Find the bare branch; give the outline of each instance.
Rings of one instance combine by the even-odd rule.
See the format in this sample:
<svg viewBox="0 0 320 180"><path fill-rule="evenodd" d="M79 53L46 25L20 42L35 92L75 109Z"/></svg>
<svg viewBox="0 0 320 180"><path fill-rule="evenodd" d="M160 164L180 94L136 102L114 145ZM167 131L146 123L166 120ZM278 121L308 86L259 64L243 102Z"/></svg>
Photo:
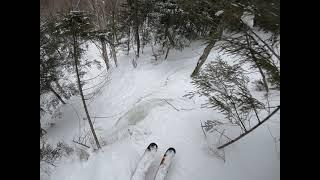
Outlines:
<svg viewBox="0 0 320 180"><path fill-rule="evenodd" d="M258 127L266 121L271 117L280 109L280 104L277 109L276 109L269 115L263 120L252 128L246 132L242 134L236 138L225 144L218 147L218 149L224 148L225 147L237 141L248 134L252 131Z"/></svg>

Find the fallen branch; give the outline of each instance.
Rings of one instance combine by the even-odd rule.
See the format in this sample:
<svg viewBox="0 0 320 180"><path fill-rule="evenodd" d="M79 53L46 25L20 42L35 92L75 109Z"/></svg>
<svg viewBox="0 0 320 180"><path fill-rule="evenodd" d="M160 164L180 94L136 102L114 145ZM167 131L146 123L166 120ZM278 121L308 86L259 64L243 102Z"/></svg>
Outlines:
<svg viewBox="0 0 320 180"><path fill-rule="evenodd" d="M163 99L163 100L177 111L181 111L175 107L165 99Z"/></svg>
<svg viewBox="0 0 320 180"><path fill-rule="evenodd" d="M237 141L248 134L262 124L275 114L280 108L280 104L274 111L263 120L252 128L239 136L236 138L223 145L220 146L216 149L220 149L225 147Z"/></svg>
<svg viewBox="0 0 320 180"><path fill-rule="evenodd" d="M82 143L78 142L74 140L72 141L75 143L81 145L85 147L90 148L90 147Z"/></svg>
<svg viewBox="0 0 320 180"><path fill-rule="evenodd" d="M203 128L204 127L206 126L203 126L201 120L200 122L202 131L203 131L205 138L207 138L206 134Z"/></svg>

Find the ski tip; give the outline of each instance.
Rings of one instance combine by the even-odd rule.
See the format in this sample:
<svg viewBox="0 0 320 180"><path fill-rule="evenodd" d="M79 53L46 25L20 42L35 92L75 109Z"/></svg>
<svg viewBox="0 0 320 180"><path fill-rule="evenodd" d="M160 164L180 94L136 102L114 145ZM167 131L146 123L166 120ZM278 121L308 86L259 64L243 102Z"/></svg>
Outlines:
<svg viewBox="0 0 320 180"><path fill-rule="evenodd" d="M156 148L157 150L158 147L156 143L150 143L148 147L146 148L149 150L153 149L151 148Z"/></svg>
<svg viewBox="0 0 320 180"><path fill-rule="evenodd" d="M174 151L172 152L176 153L176 150L172 147L171 147L167 149L167 153L169 151Z"/></svg>

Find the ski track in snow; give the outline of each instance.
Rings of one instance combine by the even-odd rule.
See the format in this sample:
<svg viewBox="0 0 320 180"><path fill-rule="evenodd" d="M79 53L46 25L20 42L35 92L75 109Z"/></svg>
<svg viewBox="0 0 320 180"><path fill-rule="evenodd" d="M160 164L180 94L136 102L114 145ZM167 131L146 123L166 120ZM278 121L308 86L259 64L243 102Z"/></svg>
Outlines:
<svg viewBox="0 0 320 180"><path fill-rule="evenodd" d="M223 117L210 109L199 108L207 98L197 97L191 100L182 96L195 89L191 82L190 75L200 55L196 54L192 49L202 52L203 46L199 49L200 42L194 42L191 47L181 51L171 50L167 60L162 60L155 65L151 59L151 48L146 48L138 61L138 65L136 69L132 67L131 59L124 55L118 56L119 68L113 68L109 83L102 90L101 94L90 103L89 110L91 116L99 116L108 118L94 118L97 136L106 142L101 152L93 153L89 150L90 158L84 162L62 159L58 166L47 179L58 180L68 179L73 180L91 179L100 180L129 180L135 169L147 145L151 142L157 143L159 148L145 178L147 180L153 180L158 169L163 154L168 147L174 147L177 151L165 180L176 180L180 179L189 180L199 179L242 180L273 180L280 179L280 161L275 150L273 141L267 128L269 125L274 136L280 136L279 113L249 135L225 149L226 159L225 163L221 160L211 155L208 146L208 142L204 137L199 122ZM61 117L56 119L55 126L48 129L48 139L53 143L63 139L67 142L78 136L80 131L88 127L87 120L82 120L85 116L81 102L77 96L68 101L75 107L66 105L61 108ZM98 60L96 48L90 48L90 54ZM208 61L213 60L217 53L213 50L208 57ZM92 77L100 73L103 69L97 70L91 74ZM279 96L270 97L275 100L275 106L279 101ZM80 117L80 121L75 112L75 108ZM82 128L79 132L79 126Z"/></svg>

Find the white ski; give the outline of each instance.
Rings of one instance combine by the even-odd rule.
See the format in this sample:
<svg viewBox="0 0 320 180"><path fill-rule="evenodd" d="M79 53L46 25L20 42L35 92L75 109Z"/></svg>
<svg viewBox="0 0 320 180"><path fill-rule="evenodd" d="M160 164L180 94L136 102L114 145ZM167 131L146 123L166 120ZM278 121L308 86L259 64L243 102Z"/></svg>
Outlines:
<svg viewBox="0 0 320 180"><path fill-rule="evenodd" d="M134 173L132 177L131 176L131 180L145 180L145 177L148 170L153 161L154 161L156 153L158 148L157 144L153 143L151 143L147 148L144 153L138 164Z"/></svg>
<svg viewBox="0 0 320 180"><path fill-rule="evenodd" d="M169 168L173 158L176 152L176 150L175 149L171 147L172 148L167 149L167 150L163 157L158 170L155 177L155 180L164 180L168 172L168 170Z"/></svg>

